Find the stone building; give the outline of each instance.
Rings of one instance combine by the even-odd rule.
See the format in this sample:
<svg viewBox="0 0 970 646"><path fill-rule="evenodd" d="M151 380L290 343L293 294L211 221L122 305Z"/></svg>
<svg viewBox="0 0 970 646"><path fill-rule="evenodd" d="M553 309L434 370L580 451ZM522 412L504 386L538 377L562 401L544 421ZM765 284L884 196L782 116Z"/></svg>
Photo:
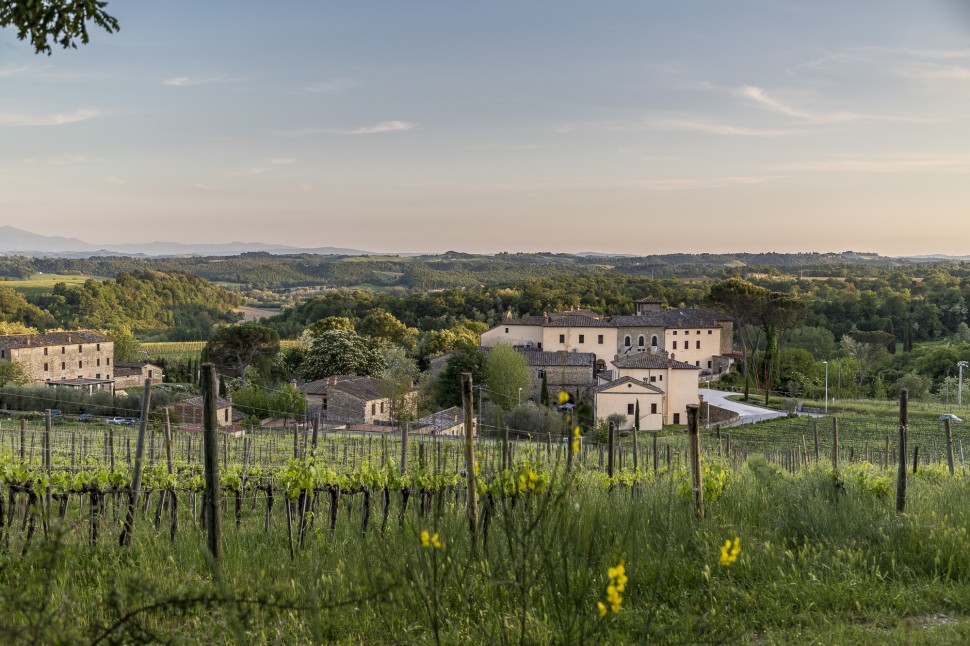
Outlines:
<svg viewBox="0 0 970 646"><path fill-rule="evenodd" d="M24 334L0 336L0 361L10 361L19 365L34 385L64 386L82 388L90 392L94 390L113 390L113 369L112 362L114 343L109 337L93 331L72 331L35 334Z"/></svg>
<svg viewBox="0 0 970 646"><path fill-rule="evenodd" d="M204 400L203 396L198 396L171 404L181 427L201 427L204 423ZM241 419L245 415L234 413L231 400L216 398L218 427L225 428L233 426L237 416ZM194 430L193 428L187 430Z"/></svg>
<svg viewBox="0 0 970 646"><path fill-rule="evenodd" d="M533 350L520 350L530 368L532 388L528 396L538 403L541 399L542 380L545 375L551 399L555 399L560 391L565 391L572 395L578 395L580 401L589 401L591 392L596 385L595 375L596 354L580 352L553 352Z"/></svg>
<svg viewBox="0 0 970 646"><path fill-rule="evenodd" d="M698 382L698 370L695 365L675 360L662 355L639 354L621 358L611 362L617 369L611 376L616 379L629 378L657 388L663 393L661 412L664 424L686 424L686 408L688 404L695 404L699 403ZM597 418L603 417L597 410Z"/></svg>
<svg viewBox="0 0 970 646"><path fill-rule="evenodd" d="M163 373L160 367L151 363L142 361L143 362L116 362L113 367L114 385L115 389L121 389L135 387L143 387L146 379L150 379L153 386L161 384L163 380Z"/></svg>
<svg viewBox="0 0 970 646"><path fill-rule="evenodd" d="M393 419L404 420L414 418L417 395L417 391L413 387L404 393L390 393L382 380L371 377L342 375L330 377L304 384L297 388L306 396L311 414L320 411L322 420L331 424L379 425L392 423ZM393 410L393 406L400 407L400 410Z"/></svg>

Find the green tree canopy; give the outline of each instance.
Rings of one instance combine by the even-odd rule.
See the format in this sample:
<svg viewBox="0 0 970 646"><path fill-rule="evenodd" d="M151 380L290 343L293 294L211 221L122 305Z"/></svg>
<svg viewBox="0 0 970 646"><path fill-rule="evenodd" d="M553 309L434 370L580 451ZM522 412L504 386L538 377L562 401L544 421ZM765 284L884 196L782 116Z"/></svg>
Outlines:
<svg viewBox="0 0 970 646"><path fill-rule="evenodd" d="M308 381L341 374L372 376L378 375L385 367L384 359L379 349L353 331L335 329L327 331L313 338L299 371L301 376Z"/></svg>
<svg viewBox="0 0 970 646"><path fill-rule="evenodd" d="M90 40L87 23L91 22L111 34L119 29L118 21L104 10L108 3L102 0L4 0L0 5L0 27L13 26L17 31L17 37L21 40L29 40L36 53L52 54L52 45L58 45L65 49L77 47L77 40L86 45Z"/></svg>
<svg viewBox="0 0 970 646"><path fill-rule="evenodd" d="M245 385L246 377L246 368L251 366L263 376L267 376L280 349L279 335L273 330L254 323L247 323L222 328L216 331L203 350L203 360L215 363L220 372L242 378Z"/></svg>
<svg viewBox="0 0 970 646"><path fill-rule="evenodd" d="M463 347L454 353L448 360L445 367L438 375L435 390L435 398L437 405L443 408L462 405L461 374L466 372L472 374L473 386L484 382L484 355L476 344Z"/></svg>
<svg viewBox="0 0 970 646"><path fill-rule="evenodd" d="M490 349L484 363L484 375L489 397L498 407L505 411L511 410L519 404L521 391L529 393L531 386L531 374L525 358L516 350L510 346L501 344Z"/></svg>

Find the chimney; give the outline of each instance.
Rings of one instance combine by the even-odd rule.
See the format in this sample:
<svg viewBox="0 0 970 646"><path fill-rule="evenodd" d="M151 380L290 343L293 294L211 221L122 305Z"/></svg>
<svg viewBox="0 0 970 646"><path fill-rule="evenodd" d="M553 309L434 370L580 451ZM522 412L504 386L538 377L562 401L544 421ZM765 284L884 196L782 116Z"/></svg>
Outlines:
<svg viewBox="0 0 970 646"><path fill-rule="evenodd" d="M71 338L72 338L70 334L68 334L67 337L67 343L71 343Z"/></svg>

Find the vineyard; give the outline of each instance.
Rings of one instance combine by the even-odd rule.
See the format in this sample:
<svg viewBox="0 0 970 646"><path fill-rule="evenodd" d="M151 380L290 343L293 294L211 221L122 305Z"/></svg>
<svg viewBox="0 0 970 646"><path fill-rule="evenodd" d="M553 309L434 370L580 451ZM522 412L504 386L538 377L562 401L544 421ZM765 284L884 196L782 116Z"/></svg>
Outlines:
<svg viewBox="0 0 970 646"><path fill-rule="evenodd" d="M206 484L202 435L152 418L145 428L142 471L137 485L138 429L8 419L0 424L0 468L7 491L0 498L0 580L24 595L1 598L0 633L7 643L87 643L190 642L233 634L237 643L402 642L578 643L600 641L789 643L801 634L809 641L900 642L915 631L931 640L962 641L968 634L963 617L970 613L970 521L961 447L970 437L960 424L951 429L956 473L950 477L943 423L919 420L908 429L909 446L902 457L895 452L899 421L860 417L794 418L735 428L700 430L700 482L706 512L699 515L686 436L645 432L600 445L564 426L542 435L524 432L474 440L477 510L470 533L464 443L453 438L412 435L397 429L361 437L310 424L283 431L218 436L223 559L215 564L207 556ZM893 498L900 456L910 473L907 513L895 514ZM141 493L132 514L133 489Z"/></svg>

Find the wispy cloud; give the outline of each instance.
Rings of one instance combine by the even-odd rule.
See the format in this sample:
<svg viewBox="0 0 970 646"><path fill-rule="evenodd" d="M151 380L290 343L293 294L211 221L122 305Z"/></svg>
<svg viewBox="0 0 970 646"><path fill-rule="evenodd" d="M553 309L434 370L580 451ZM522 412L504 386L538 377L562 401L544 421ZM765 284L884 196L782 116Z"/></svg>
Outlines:
<svg viewBox="0 0 970 646"><path fill-rule="evenodd" d="M839 158L800 163L787 166L788 170L837 173L911 173L924 171L937 173L942 172L970 172L970 155L942 155L938 156L922 155L900 155L875 158Z"/></svg>
<svg viewBox="0 0 970 646"><path fill-rule="evenodd" d="M202 183L192 183L191 187L206 191L217 191L222 190L222 186L213 185Z"/></svg>
<svg viewBox="0 0 970 646"><path fill-rule="evenodd" d="M553 129L558 134L567 134L579 130L603 130L612 132L679 131L699 132L723 136L746 137L777 137L793 134L797 131L785 129L764 129L730 124L694 116L675 117L651 117L634 121L606 121L583 123L566 124Z"/></svg>
<svg viewBox="0 0 970 646"><path fill-rule="evenodd" d="M70 154L62 154L50 158L46 161L50 165L59 166L79 164L91 161L89 158L82 155Z"/></svg>
<svg viewBox="0 0 970 646"><path fill-rule="evenodd" d="M281 132L280 136L294 137L316 135L329 135L352 136L378 134L392 132L398 132L411 130L417 127L417 124L398 120L381 122L373 125L348 129L326 128L314 128Z"/></svg>
<svg viewBox="0 0 970 646"><path fill-rule="evenodd" d="M12 113L0 113L0 126L55 126L81 122L101 116L99 111L91 109L80 109L70 113L40 114Z"/></svg>
<svg viewBox="0 0 970 646"><path fill-rule="evenodd" d="M747 85L736 90L739 95L753 101L761 107L773 112L791 117L812 124L832 124L863 120L868 121L887 121L917 123L922 123L928 120L924 118L905 115L878 114L868 114L844 111L832 112L816 112L797 107L773 97L762 87Z"/></svg>
<svg viewBox="0 0 970 646"><path fill-rule="evenodd" d="M337 78L333 79L309 83L299 88L299 91L311 94L338 94L358 85L358 82L350 79Z"/></svg>
<svg viewBox="0 0 970 646"><path fill-rule="evenodd" d="M639 188L652 191L669 191L714 189L735 186L754 185L781 178L781 176L750 177L744 176L728 176L730 177L712 178L645 180L638 183Z"/></svg>
<svg viewBox="0 0 970 646"><path fill-rule="evenodd" d="M128 183L128 181L122 178L113 175L109 175L104 178L104 182L109 185L118 186L124 185Z"/></svg>
<svg viewBox="0 0 970 646"><path fill-rule="evenodd" d="M220 84L237 82L243 80L243 77L230 77L226 75L220 75L216 76L179 76L164 80L162 84L177 87L184 87L197 86L211 84Z"/></svg>
<svg viewBox="0 0 970 646"><path fill-rule="evenodd" d="M23 75L33 70L34 68L27 66L8 66L10 65L0 68L0 78L13 77Z"/></svg>
<svg viewBox="0 0 970 646"><path fill-rule="evenodd" d="M231 172L230 175L261 175L268 172L271 172L281 167L295 163L296 159L290 158L278 157L276 158L270 158L244 171L238 172Z"/></svg>
<svg viewBox="0 0 970 646"><path fill-rule="evenodd" d="M764 129L745 127L698 119L669 119L655 119L647 121L647 125L650 129L668 131L693 131L725 136L758 137L777 137L793 134L792 130L776 129Z"/></svg>

